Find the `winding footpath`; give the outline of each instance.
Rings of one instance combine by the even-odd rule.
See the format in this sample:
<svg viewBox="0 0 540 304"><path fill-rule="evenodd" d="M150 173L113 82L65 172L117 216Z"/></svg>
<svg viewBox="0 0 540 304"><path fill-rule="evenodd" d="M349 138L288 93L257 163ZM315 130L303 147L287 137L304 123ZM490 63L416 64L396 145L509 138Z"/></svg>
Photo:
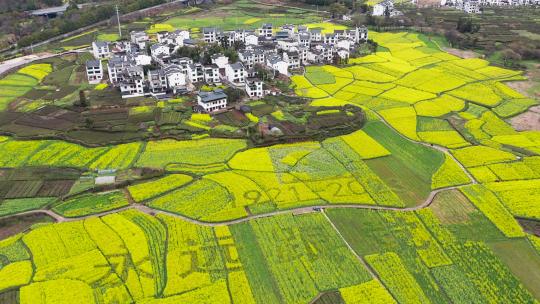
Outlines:
<svg viewBox="0 0 540 304"><path fill-rule="evenodd" d="M69 222L82 220L94 217L99 217L132 209L154 216L160 214L176 217L194 224L213 227L236 224L246 222L251 220L270 217L289 213L296 214L301 214L326 210L327 209L336 209L343 208L358 209L381 210L403 212L407 212L419 210L429 207L433 202L437 194L441 192L459 189L459 188L468 185L455 186L443 188L432 191L423 203L412 207L407 207L403 208L374 205L344 204L318 205L281 210L279 210L263 214L252 215L245 217L227 221L217 222L208 222L195 219L179 214L168 211L156 209L140 204L134 203L124 207L103 212L79 217L65 217L49 209L38 209L0 217L0 220L15 217L27 215L45 214L53 218L58 222Z"/></svg>

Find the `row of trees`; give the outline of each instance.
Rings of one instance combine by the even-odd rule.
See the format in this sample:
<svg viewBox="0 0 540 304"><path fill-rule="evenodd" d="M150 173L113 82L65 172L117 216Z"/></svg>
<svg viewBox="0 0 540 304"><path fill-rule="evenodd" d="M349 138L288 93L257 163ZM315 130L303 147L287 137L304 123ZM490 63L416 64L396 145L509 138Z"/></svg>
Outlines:
<svg viewBox="0 0 540 304"><path fill-rule="evenodd" d="M22 47L30 45L95 23L101 21L106 20L114 16L115 12L115 7L110 3L82 9L78 9L76 3L72 2L68 9L63 15L51 20L45 20L40 17L36 17L32 18L31 22L28 22L28 18L22 19L16 14L4 16L4 22L9 23L11 27L2 27L1 31L5 34L14 33L18 39L17 45ZM168 0L121 0L119 6L121 13L126 13L165 3ZM59 1L62 5L62 0L47 0L50 1Z"/></svg>

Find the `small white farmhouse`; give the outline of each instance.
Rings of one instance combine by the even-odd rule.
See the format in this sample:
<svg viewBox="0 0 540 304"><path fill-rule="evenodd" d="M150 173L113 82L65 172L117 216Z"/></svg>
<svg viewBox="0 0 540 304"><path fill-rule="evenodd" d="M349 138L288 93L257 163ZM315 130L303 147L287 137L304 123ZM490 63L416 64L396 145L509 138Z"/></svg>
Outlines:
<svg viewBox="0 0 540 304"><path fill-rule="evenodd" d="M225 109L227 105L227 95L220 89L209 92L204 92L202 91L198 92L197 99L197 103L204 111L208 112L212 112L217 111L221 109Z"/></svg>
<svg viewBox="0 0 540 304"><path fill-rule="evenodd" d="M100 82L103 78L103 71L102 64L100 60L90 60L86 62L86 70L88 82L91 84L95 84Z"/></svg>
<svg viewBox="0 0 540 304"><path fill-rule="evenodd" d="M225 69L225 74L227 78L227 80L234 84L238 85L239 84L243 84L247 75L247 73L242 63L239 62L231 64L228 64Z"/></svg>
<svg viewBox="0 0 540 304"><path fill-rule="evenodd" d="M110 57L110 52L109 43L105 41L94 41L92 44L92 50L93 54L96 59L102 59Z"/></svg>

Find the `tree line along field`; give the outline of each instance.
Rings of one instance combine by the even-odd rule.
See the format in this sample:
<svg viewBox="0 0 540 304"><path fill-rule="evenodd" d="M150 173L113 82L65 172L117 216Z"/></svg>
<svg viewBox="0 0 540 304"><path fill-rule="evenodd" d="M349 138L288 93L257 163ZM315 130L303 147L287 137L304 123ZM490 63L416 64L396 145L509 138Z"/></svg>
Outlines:
<svg viewBox="0 0 540 304"><path fill-rule="evenodd" d="M71 222L35 226L26 232L0 242L0 299L14 299L24 303L56 302L113 303L208 303L220 301L255 303L308 303L320 293L331 293L334 300L347 303L532 303L540 297L538 282L540 265L539 238L524 233L514 217L539 219L538 191L540 182L540 133L533 131L516 132L505 120L537 103L506 86L503 82L522 79L518 72L491 66L481 59L461 59L443 52L414 33L371 33L374 40L388 50L353 60L346 67L308 67L305 76L292 76L296 94L310 98L315 106L357 105L365 111L368 120L362 130L324 140L253 148L245 140L209 138L182 141L170 139L136 142L92 148L60 140L21 140L7 136L0 136L0 167L18 169L33 167L70 168L83 171L148 167L164 170L164 175L95 193L85 192L64 197L35 197L37 182L11 187L22 193L15 198L1 191L0 215L47 208ZM303 215L271 213L311 206L328 207L322 212ZM229 221L267 214L271 216L226 225ZM48 70L32 68L36 80ZM147 208L160 211L156 217L140 210ZM320 111L320 115L334 115L331 111ZM178 217L198 220L196 224ZM510 257L515 253L521 263Z"/></svg>

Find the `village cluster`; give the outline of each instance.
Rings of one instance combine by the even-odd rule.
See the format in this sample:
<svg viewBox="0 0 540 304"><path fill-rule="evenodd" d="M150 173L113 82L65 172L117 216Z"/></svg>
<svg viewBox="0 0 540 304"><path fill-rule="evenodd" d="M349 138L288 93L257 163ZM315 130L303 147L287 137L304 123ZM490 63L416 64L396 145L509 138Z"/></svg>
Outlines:
<svg viewBox="0 0 540 304"><path fill-rule="evenodd" d="M104 78L105 72L102 60L106 60L108 78L110 83L119 89L123 98L143 96L154 96L159 98L192 92L202 84L224 85L245 90L247 96L251 98L262 98L266 93L263 87L263 81L257 77L256 66L269 70L275 75L289 75L290 71L311 64L333 63L337 60L347 60L351 52L361 43L368 40L368 30L364 26L348 30L336 30L332 33L324 33L319 29L309 29L304 26L285 25L275 30L272 24L263 24L260 28L253 30L243 30L223 31L218 28L203 28L199 39L192 39L188 30L177 30L173 32L161 32L156 34L157 42L152 44L149 36L146 32L134 31L130 33L130 40L112 42L96 41L92 43L92 51L95 59L86 62L86 71L89 83L100 83ZM211 58L211 64L205 65L190 58L177 56L177 50L182 47L194 47L200 45L207 47L215 43L226 48L239 44L243 46L238 51L239 62L229 62L229 58L222 54L214 54ZM226 108L227 104L227 96L221 89L208 92L198 91L197 102L203 112L211 112Z"/></svg>
<svg viewBox="0 0 540 304"><path fill-rule="evenodd" d="M454 7L457 9L462 10L470 14L476 14L481 13L483 7L503 6L509 6L507 7L516 6L524 6L528 5L532 6L536 6L540 5L540 0L441 0L441 6L447 6Z"/></svg>

